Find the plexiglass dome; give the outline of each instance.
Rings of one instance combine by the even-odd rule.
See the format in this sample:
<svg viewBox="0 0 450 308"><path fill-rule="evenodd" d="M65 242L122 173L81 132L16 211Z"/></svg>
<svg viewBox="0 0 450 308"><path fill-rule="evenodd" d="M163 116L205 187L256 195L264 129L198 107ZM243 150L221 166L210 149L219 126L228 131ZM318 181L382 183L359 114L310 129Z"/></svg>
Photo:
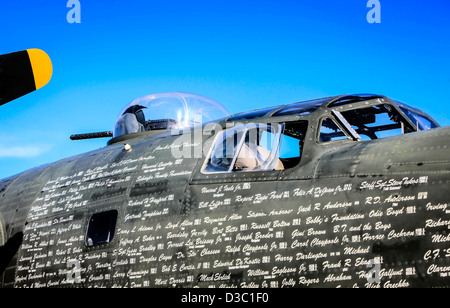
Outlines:
<svg viewBox="0 0 450 308"><path fill-rule="evenodd" d="M153 130L172 129L183 129L192 125L196 125L223 118L229 116L228 110L221 104L213 100L203 96L193 94L177 92L170 92L166 93L159 93L137 98L123 108L116 119L114 131L114 137L118 137L123 135Z"/></svg>

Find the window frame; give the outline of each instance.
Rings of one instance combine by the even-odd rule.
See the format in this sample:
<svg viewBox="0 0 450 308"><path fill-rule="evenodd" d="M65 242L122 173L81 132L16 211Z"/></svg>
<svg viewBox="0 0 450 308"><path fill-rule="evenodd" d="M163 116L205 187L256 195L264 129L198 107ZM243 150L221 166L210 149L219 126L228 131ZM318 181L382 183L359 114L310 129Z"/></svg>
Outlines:
<svg viewBox="0 0 450 308"><path fill-rule="evenodd" d="M439 128L440 126L436 121L421 111L408 106L408 107L404 105L399 105L399 108L401 112L405 115L406 119L411 121L412 124L416 127L416 131L421 131ZM414 116L417 116L431 122L429 123L435 126L427 129L420 129L419 122L418 122L416 117ZM407 112L411 113L414 118L415 122L407 113Z"/></svg>
<svg viewBox="0 0 450 308"><path fill-rule="evenodd" d="M316 143L320 145L325 145L350 141L356 141L355 139L356 135L355 137L349 135L347 128L346 130L346 126L344 126L338 121L333 113L321 117L318 121L319 125L317 130ZM348 139L337 140L333 140L325 142L321 142L320 139L322 125L324 120L328 119L328 118L332 120L336 125L344 134L347 138ZM359 136L356 132L354 133Z"/></svg>
<svg viewBox="0 0 450 308"><path fill-rule="evenodd" d="M344 105L331 110L331 115L329 114L325 115L319 120L319 124L317 132L316 142L321 145L325 145L331 143L349 141L347 140L339 140L327 142L326 143L320 142L320 132L322 125L323 119L328 118L333 118L335 122L343 131L350 139L350 141L363 142L368 142L396 136L400 136L401 135L396 135L369 140L362 140L361 137L343 115L343 113L354 110L363 109L379 106L385 105L389 105L393 110L395 110L404 126L408 126L409 130L412 132L416 131L416 127L410 123L410 119L407 118L399 107L394 102L378 101L372 102L367 101L355 104ZM409 134L406 131L406 127L404 127L402 135Z"/></svg>
<svg viewBox="0 0 450 308"><path fill-rule="evenodd" d="M249 170L235 170L232 167L236 162L241 151L245 143L245 138L247 133L253 128L245 128L244 133L238 140L237 149L233 155L232 161L228 170L206 171L211 162L212 156L217 143L223 138L227 131L235 129L237 127L247 125L251 126L254 125L256 126L259 125L271 126L271 124L278 124L280 131L275 133L279 135L276 140L276 147L270 151L270 155L271 159L269 165L275 160L279 158L279 154L283 133L284 133L285 123L283 122L278 123L278 122L269 123L263 122L253 122L241 123L237 122L235 126L229 128L225 128L220 132L216 135L211 145L207 155L202 164L200 168L200 174L208 176L208 175L223 174L257 173L277 171L282 171L280 170L257 170L253 169ZM276 151L275 155L273 151Z"/></svg>
<svg viewBox="0 0 450 308"><path fill-rule="evenodd" d="M2 215L0 213L0 247L4 246L5 245L7 240L6 235L6 230Z"/></svg>
<svg viewBox="0 0 450 308"><path fill-rule="evenodd" d="M112 243L117 234L117 226L119 219L119 211L116 209L107 209L109 210L99 211L101 212L96 212L90 215L87 223L85 235L84 240L84 246L88 248L92 248ZM89 237L92 226L92 223L94 216L99 215L110 213L113 213L111 212L115 212L114 216L112 217L114 221L113 222L109 221L109 225L108 227L109 231L113 231L111 238L108 241L94 242L91 244L88 242L91 237Z"/></svg>

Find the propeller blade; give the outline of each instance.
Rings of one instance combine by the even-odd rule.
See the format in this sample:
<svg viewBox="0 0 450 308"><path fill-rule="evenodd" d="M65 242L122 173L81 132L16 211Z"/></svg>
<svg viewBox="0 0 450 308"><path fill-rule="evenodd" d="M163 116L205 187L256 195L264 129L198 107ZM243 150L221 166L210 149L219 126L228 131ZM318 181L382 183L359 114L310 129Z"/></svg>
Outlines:
<svg viewBox="0 0 450 308"><path fill-rule="evenodd" d="M0 106L45 86L50 80L52 76L53 70L52 64L49 56L43 51L39 49L29 49L4 55L0 55Z"/></svg>

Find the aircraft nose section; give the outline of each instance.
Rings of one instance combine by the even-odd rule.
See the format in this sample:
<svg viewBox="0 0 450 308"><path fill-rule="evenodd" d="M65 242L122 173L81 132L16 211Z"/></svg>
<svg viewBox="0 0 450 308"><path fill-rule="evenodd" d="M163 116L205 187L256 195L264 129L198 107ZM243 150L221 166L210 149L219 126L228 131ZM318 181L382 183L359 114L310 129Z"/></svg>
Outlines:
<svg viewBox="0 0 450 308"><path fill-rule="evenodd" d="M401 174L421 174L428 175L437 173L450 175L450 127L444 127L382 139L366 142L360 142L351 147L341 149L337 151L324 155L320 160L316 169L316 177L326 177L340 175L340 176L363 177L374 177ZM341 162L338 164L334 163L337 161Z"/></svg>
<svg viewBox="0 0 450 308"><path fill-rule="evenodd" d="M371 150L379 159L375 158L377 162L378 169L387 174L419 174L425 176L430 176L434 174L440 174L450 176L450 127L445 127L403 135L390 140L386 139L381 142L379 148L374 145L370 146ZM370 166L371 162L366 162L365 165Z"/></svg>
<svg viewBox="0 0 450 308"><path fill-rule="evenodd" d="M412 166L435 165L448 164L450 161L450 127L445 127L404 135L403 143L397 144L395 149L393 149L393 154L396 154L394 158L398 159L398 163L401 163Z"/></svg>

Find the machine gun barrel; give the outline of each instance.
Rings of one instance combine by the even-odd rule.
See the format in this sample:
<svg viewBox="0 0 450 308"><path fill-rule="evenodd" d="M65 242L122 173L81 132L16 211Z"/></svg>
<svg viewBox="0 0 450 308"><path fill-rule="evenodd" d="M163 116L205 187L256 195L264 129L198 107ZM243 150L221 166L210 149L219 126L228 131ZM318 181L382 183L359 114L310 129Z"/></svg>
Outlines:
<svg viewBox="0 0 450 308"><path fill-rule="evenodd" d="M91 139L102 138L113 137L113 135L112 131L105 131L103 132L88 133L82 134L75 134L70 136L70 139L73 140L80 140Z"/></svg>

